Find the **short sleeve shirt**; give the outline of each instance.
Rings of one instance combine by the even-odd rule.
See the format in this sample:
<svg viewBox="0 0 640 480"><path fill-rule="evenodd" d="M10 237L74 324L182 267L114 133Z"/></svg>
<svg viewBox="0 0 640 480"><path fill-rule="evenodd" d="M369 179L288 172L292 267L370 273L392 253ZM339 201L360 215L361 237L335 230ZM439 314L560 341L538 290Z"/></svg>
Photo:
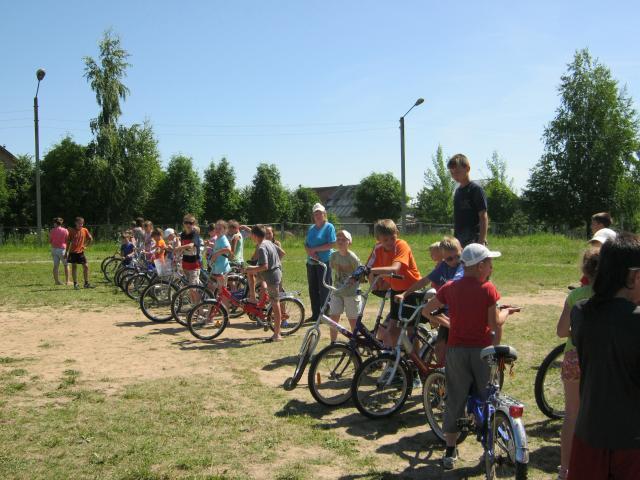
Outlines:
<svg viewBox="0 0 640 480"><path fill-rule="evenodd" d="M199 235L192 231L191 233L182 232L180 235L180 239L181 245L194 245L193 250L185 250L182 260L182 266L184 270L196 270L200 268L200 251L201 241Z"/></svg>
<svg viewBox="0 0 640 480"><path fill-rule="evenodd" d="M233 253L234 255L234 261L241 263L244 263L244 258L243 254L244 250L244 236L239 232L232 237L232 239L234 238L237 240L235 246Z"/></svg>
<svg viewBox="0 0 640 480"><path fill-rule="evenodd" d="M228 257L224 255L219 255L215 260L213 268L213 273L220 275L227 273L231 269ZM220 235L216 240L213 249L214 254L219 251L226 248L230 249L231 245L226 235Z"/></svg>
<svg viewBox="0 0 640 480"><path fill-rule="evenodd" d="M489 280L483 283L473 277L464 277L457 281L448 282L436 293L436 298L442 303L448 306L449 311L450 323L448 342L448 346L477 347L485 347L492 344L492 337L488 322L488 308L497 304L500 296L494 285Z"/></svg>
<svg viewBox="0 0 640 480"><path fill-rule="evenodd" d="M461 243L463 247L471 243L477 242L479 237L479 212L487 211L487 199L484 190L476 183L472 181L467 185L456 189L454 195L454 232L455 236Z"/></svg>
<svg viewBox="0 0 640 480"><path fill-rule="evenodd" d="M580 301L590 298L593 294L593 290L591 285L586 285L579 288L572 290L569 294L566 299L569 309L571 309ZM565 348L565 352L575 350L575 346L572 340L570 335L567 339Z"/></svg>
<svg viewBox="0 0 640 480"><path fill-rule="evenodd" d="M369 259L368 264L369 267L388 267L396 262L400 262L400 269L397 273L404 278L398 279L390 277L385 279L389 284L392 290L402 292L406 290L421 278L417 265L410 246L405 240L397 239L393 249L391 250L385 250L380 243L376 245Z"/></svg>
<svg viewBox="0 0 640 480"><path fill-rule="evenodd" d="M134 247L133 243L129 242L128 242L124 244L121 244L120 249L121 254L124 259L123 262L125 265L129 265L132 261L132 257L126 257L129 255L134 251Z"/></svg>
<svg viewBox="0 0 640 480"><path fill-rule="evenodd" d="M438 289L443 286L446 282L453 280L454 281L461 279L464 275L464 269L461 263L456 267L450 267L445 261L441 261L432 272L428 275L428 279L433 283L436 289Z"/></svg>
<svg viewBox="0 0 640 480"><path fill-rule="evenodd" d="M163 261L165 257L166 244L164 240L161 237L156 243L155 247L154 260L158 260Z"/></svg>
<svg viewBox="0 0 640 480"><path fill-rule="evenodd" d="M310 247L316 247L330 243L336 243L336 231L334 226L329 222L325 222L325 224L319 228L314 224L308 230L305 242L305 246ZM331 254L334 250L330 249L317 253L319 260L324 263L328 263Z"/></svg>
<svg viewBox="0 0 640 480"><path fill-rule="evenodd" d="M65 227L60 226L53 228L50 232L50 243L53 248L61 249L65 249L67 245L66 244L67 240L69 236L69 232Z"/></svg>
<svg viewBox="0 0 640 480"><path fill-rule="evenodd" d="M340 289L334 294L343 297L355 296L359 285L356 283L345 288L340 288L341 286L346 285L351 275L358 267L360 265L360 261L357 255L349 250L347 255L341 255L339 251L334 251L330 258L329 264L334 274L334 285Z"/></svg>
<svg viewBox="0 0 640 480"><path fill-rule="evenodd" d="M68 240L70 244L70 250L72 253L76 253L80 254L84 252L87 240L89 239L90 235L86 228L82 227L80 230L73 228L69 229L69 236Z"/></svg>
<svg viewBox="0 0 640 480"><path fill-rule="evenodd" d="M261 266L266 265L268 270L260 272L260 276L267 284L272 285L278 284L282 281L281 263L276 246L270 241L264 239L256 249L257 257L256 265Z"/></svg>

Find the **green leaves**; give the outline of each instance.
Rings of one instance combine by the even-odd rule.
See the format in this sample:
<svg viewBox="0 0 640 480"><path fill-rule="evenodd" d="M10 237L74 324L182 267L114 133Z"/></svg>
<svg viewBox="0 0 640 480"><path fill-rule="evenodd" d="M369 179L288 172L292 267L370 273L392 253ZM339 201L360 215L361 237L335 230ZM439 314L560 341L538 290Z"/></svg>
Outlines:
<svg viewBox="0 0 640 480"><path fill-rule="evenodd" d="M356 215L361 218L364 222L371 223L379 219L387 218L397 221L401 214L402 208L402 199L401 184L392 173L372 173L361 181L355 193Z"/></svg>

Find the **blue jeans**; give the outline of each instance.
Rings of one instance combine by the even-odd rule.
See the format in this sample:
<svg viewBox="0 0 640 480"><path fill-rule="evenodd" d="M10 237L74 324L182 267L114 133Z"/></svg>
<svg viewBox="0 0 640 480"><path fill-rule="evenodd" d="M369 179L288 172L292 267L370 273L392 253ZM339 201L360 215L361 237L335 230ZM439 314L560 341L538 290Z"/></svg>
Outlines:
<svg viewBox="0 0 640 480"><path fill-rule="evenodd" d="M312 311L312 317L315 321L321 312L320 311L330 291L323 286L322 281L323 268L319 265L306 264L307 272L308 288ZM331 269L327 264L327 270L325 280L328 285L332 285L331 274Z"/></svg>

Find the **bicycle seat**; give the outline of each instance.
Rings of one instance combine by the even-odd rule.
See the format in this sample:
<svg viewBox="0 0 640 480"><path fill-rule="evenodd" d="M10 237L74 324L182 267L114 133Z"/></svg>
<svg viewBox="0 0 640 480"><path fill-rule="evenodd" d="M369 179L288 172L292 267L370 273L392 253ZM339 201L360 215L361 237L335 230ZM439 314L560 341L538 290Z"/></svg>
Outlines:
<svg viewBox="0 0 640 480"><path fill-rule="evenodd" d="M497 346L491 346L483 348L480 353L480 358L484 360L492 356L496 357L496 359L505 361L505 363L509 363L514 362L517 358L517 351L513 347L506 345L499 345Z"/></svg>

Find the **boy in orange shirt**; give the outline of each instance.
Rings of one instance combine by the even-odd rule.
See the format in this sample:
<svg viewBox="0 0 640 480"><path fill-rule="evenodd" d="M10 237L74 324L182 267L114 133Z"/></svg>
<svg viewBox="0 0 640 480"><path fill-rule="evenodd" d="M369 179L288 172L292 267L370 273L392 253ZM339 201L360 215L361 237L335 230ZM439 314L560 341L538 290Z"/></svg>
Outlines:
<svg viewBox="0 0 640 480"><path fill-rule="evenodd" d="M89 269L86 258L84 254L85 249L91 244L93 238L89 232L84 226L84 219L81 217L76 217L75 222L75 228L70 228L67 246L66 255L68 263L72 265L72 274L74 285L74 289L78 290L79 288L77 277L77 265L81 264L83 268L84 288L94 288L89 282Z"/></svg>
<svg viewBox="0 0 640 480"><path fill-rule="evenodd" d="M389 317L386 327L381 327L380 336L386 346L395 345L400 331L398 324L399 304L395 300L395 296L402 293L419 280L421 276L410 246L406 241L398 238L399 232L393 220L384 219L376 222L374 232L377 242L367 264L370 269L370 282L376 275L387 274L397 274L403 278L396 278L390 277L386 279L392 291L392 299ZM418 305L421 299L421 294L411 294L404 300L407 305ZM402 312L404 317L409 317L413 312L408 308Z"/></svg>

